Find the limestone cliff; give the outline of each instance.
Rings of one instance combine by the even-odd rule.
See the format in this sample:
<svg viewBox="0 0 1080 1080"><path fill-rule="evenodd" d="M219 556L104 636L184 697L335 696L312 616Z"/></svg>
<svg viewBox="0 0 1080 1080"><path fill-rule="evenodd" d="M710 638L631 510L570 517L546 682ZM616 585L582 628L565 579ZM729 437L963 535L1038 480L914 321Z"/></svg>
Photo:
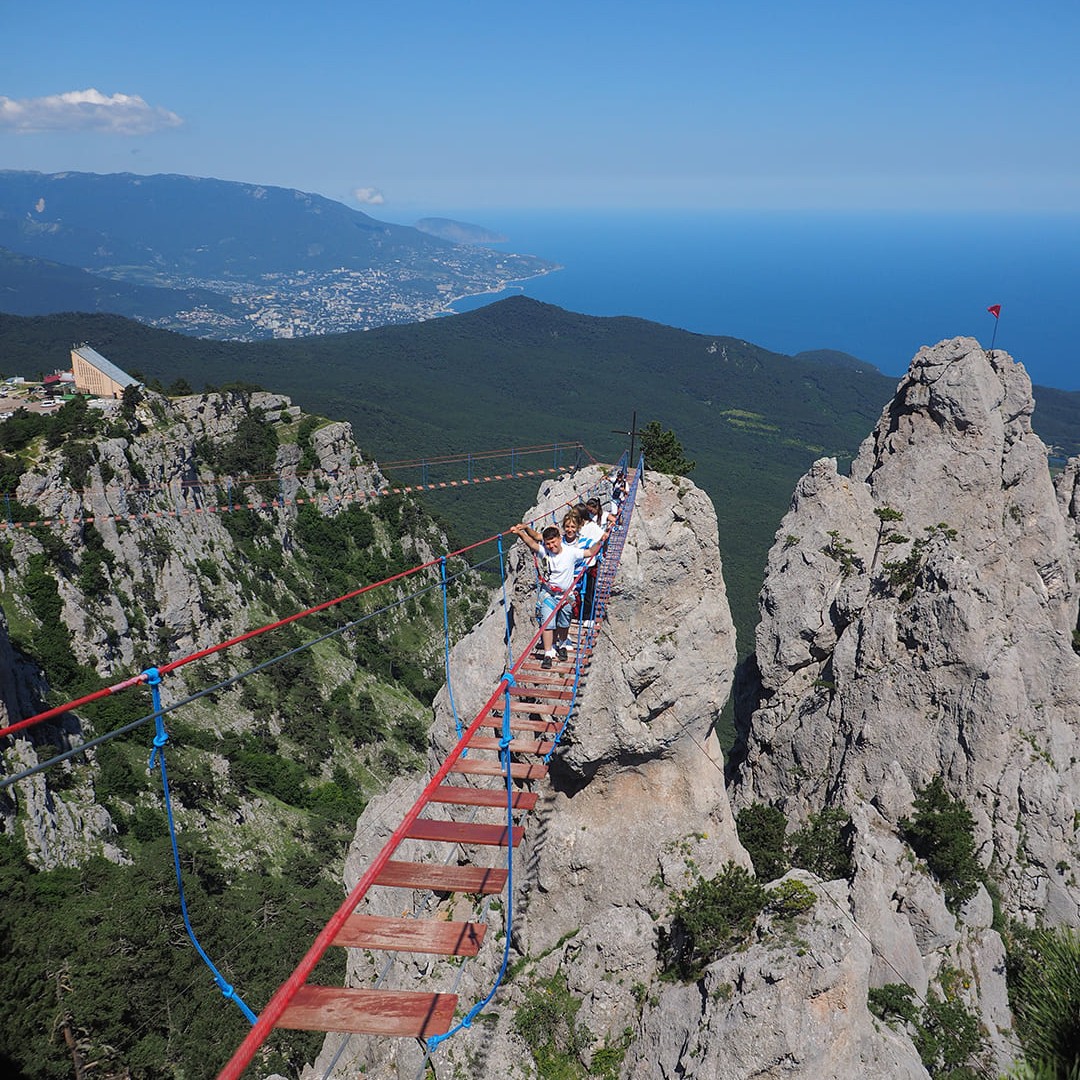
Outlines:
<svg viewBox="0 0 1080 1080"><path fill-rule="evenodd" d="M6 616L15 628L16 648L0 627L0 699L9 719L22 719L53 703L202 649L363 583L344 574L344 587L334 577L350 550L373 580L390 564L395 570L429 560L446 539L416 514L405 524L400 501L367 498L385 484L376 467L364 461L348 425L305 416L284 397L258 391L235 391L169 399L148 391L141 402L77 402L76 420L63 429L69 405L48 419L55 426L20 447L18 487L6 504L13 520L0 541L0 587ZM227 732L263 742L257 752L281 749L308 765L311 783L329 779L331 758L360 694L378 713L376 742L390 735L396 723L425 724L424 704L383 686L348 640L334 640L322 652L306 656L287 679L259 675L190 706L176 719L192 733L183 751L201 793L186 815L188 826L208 833L228 864L250 867L280 857L296 827L296 813L238 785L218 741ZM19 829L37 866L77 865L94 851L123 862L116 822L156 803L157 794L139 777L140 794L107 791L109 810L97 796L97 750L18 785L12 798L0 799L4 829ZM128 711L95 721L93 708L20 734L3 753L8 775L148 712L148 699L132 691L119 700ZM225 679L271 653L260 643L182 669L164 686L166 704ZM362 770L373 764L376 774L398 772L409 756L394 750L383 767L375 745L357 758L344 758L359 784ZM103 749L126 776L145 751ZM437 640L431 635L414 665L438 670ZM393 619L370 632L374 650L392 633ZM275 640L300 643L291 630Z"/></svg>
<svg viewBox="0 0 1080 1080"><path fill-rule="evenodd" d="M947 908L940 889L899 838L901 821L934 776L974 815L978 859L991 886L1000 892L1003 911L1028 922L1075 925L1080 921L1076 828L1079 794L1080 662L1072 647L1077 617L1076 533L1067 476L1057 503L1043 445L1029 427L1034 404L1027 374L1004 353L986 353L971 339L958 338L921 351L845 477L837 473L835 460L819 460L800 482L767 562L753 679L740 689L741 735L731 794L737 808L767 801L798 823L826 807L841 807L853 816L853 870L844 901L872 949L869 985L906 984L919 996L950 991L982 1020L990 1057L1000 1069L1013 1058L1002 943L994 929L990 898L982 886L957 919Z"/></svg>
<svg viewBox="0 0 1080 1080"><path fill-rule="evenodd" d="M731 683L735 654L710 503L686 480L651 476L640 496L610 608L566 746L557 756L517 857L510 975L483 1021L456 1035L436 1052L439 1073L484 1078L542 1076L522 1030L537 1008L562 1014L563 1034L582 1070L598 1076L731 1078L772 1075L771 1068L806 1077L926 1076L911 1043L874 1023L867 1007L872 951L845 907L843 887L800 875L819 895L811 913L794 923L761 917L748 949L715 962L696 985L661 981L657 940L682 889L731 863L750 864L735 834L712 725ZM505 909L496 903L485 912L491 928L479 959L459 968L440 961L379 963L357 952L349 967L354 984L456 990L466 1008L488 993L501 955ZM503 671L505 615L497 595L486 618L453 652L453 687L459 713L471 718ZM331 1036L309 1075L321 1077L333 1061L336 1074L403 1079L418 1074L421 1050L400 1041ZM401 781L386 798L372 801L359 824L345 884L352 884L418 793L419 785ZM510 613L515 651L530 639L534 593L533 563L520 546L510 552ZM595 478L587 473L544 486L536 513L560 504ZM411 903L428 915L434 907L464 917L465 904L418 893ZM401 893L375 889L367 910L401 915ZM444 690L435 727L440 756L454 739ZM431 857L413 842L402 858Z"/></svg>
<svg viewBox="0 0 1080 1080"><path fill-rule="evenodd" d="M708 728L729 684L733 652L711 515L700 493L685 481L658 479L645 489L588 685L517 864L527 887L515 901L511 974L490 1020L456 1036L441 1053L469 1077L538 1076L521 1029L543 990L549 1007L571 1013L577 1060L600 1076L718 1080L785 1075L811 1080L929 1077L910 1026L884 1024L869 1011L873 993L899 985L927 1010L944 1001L979 1033L966 1067L1002 1071L1017 1057L1004 976L1003 918L1077 925L1078 661L1072 647L1078 607L1076 542L1080 462L1072 462L1053 491L1043 446L1030 430L1031 386L1024 371L1003 353L987 354L971 339L955 339L921 351L844 478L831 460L818 461L799 484L768 561L754 663L739 690L740 738L724 792ZM695 983L660 981L657 944L685 885L747 858L732 830L728 795L737 809L765 802L787 814L792 830L832 807L849 816L849 868L834 882L795 869L779 884L802 883L814 898L796 918L760 914L742 948L712 961ZM999 912L984 885L958 910L902 837L917 794L940 775L949 796L971 809L983 878L1001 897ZM461 712L479 706L500 674L504 614L497 599L481 627L455 650L455 690ZM318 1073L336 1052L374 1077L413 1077L422 1059L418 1049L372 1040L330 1038ZM382 806L373 801L358 830L349 880L379 846L418 788L403 783ZM514 643L528 637L532 597L530 568L515 550L510 585ZM498 962L494 945L452 979L464 1003L484 997ZM448 985L445 965L397 963L380 970L385 986ZM444 696L437 739L441 751L452 741ZM566 481L542 491L544 508L567 498ZM370 985L370 958L351 962L352 979ZM505 915L495 908L486 916L497 928Z"/></svg>
<svg viewBox="0 0 1080 1080"><path fill-rule="evenodd" d="M1080 720L1080 662L1071 645L1078 614L1074 528L1059 511L1043 445L1030 428L1031 386L1024 370L1001 352L986 355L973 340L958 338L921 351L845 478L824 459L800 482L769 557L757 640L758 706L749 721L736 787L740 805L757 798L777 802L798 818L826 804L869 804L892 825L911 809L913 792L939 773L976 816L981 860L1002 887L1007 907L1027 918L1077 924L1080 889L1069 868L1076 862L1074 821L1080 790L1077 737Z"/></svg>
<svg viewBox="0 0 1080 1080"><path fill-rule="evenodd" d="M347 503L382 484L377 468L362 462L348 423L323 423L310 434L304 473L299 472L303 453L296 435L303 414L284 397L263 392L232 392L168 399L152 394L125 420L120 402L95 401L94 412L104 414L105 437L96 437L80 485L72 484L71 453L45 451L21 477L15 497L37 517L56 522L51 533L71 550L73 563L85 557L87 524L93 524L109 554L104 587L88 592L89 577L58 575L66 625L71 628L78 658L104 672L135 663L138 646L149 643L175 655L193 651L219 640L252 598L252 590L230 574L215 582L199 570L200 560L227 566L237 546L221 507L297 502L297 498ZM255 427L274 431L273 448L265 457L264 477L272 473L275 479L253 483L221 474L215 453L238 438L251 440L251 418L258 417ZM39 535L32 530L16 531L12 553L19 573L31 554L42 549ZM273 513L275 537L282 546L296 505L286 513ZM125 598L136 598L153 625L145 629Z"/></svg>

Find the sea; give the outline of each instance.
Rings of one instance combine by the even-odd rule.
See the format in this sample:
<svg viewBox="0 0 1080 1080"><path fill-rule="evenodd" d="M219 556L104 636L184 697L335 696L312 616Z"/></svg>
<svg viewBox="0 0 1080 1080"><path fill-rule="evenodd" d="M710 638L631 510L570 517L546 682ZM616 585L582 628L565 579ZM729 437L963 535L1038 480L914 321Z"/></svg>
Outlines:
<svg viewBox="0 0 1080 1080"><path fill-rule="evenodd" d="M515 292L577 312L601 316L630 315L701 333L731 336L786 355L816 349L840 350L872 364L886 374L901 376L920 347L962 334L1006 351L1024 365L1035 384L1080 391L1080 214L703 212L462 210L451 215L507 236L497 249L538 255L563 268L496 294L468 298L453 305L456 311L470 310ZM997 320L987 309L1001 304Z"/></svg>

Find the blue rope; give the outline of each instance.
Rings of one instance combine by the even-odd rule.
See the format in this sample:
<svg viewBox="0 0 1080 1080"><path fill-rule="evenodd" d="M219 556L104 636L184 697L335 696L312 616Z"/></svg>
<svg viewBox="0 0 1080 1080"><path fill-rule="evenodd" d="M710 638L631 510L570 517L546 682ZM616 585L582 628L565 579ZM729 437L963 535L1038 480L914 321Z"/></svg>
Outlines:
<svg viewBox="0 0 1080 1080"><path fill-rule="evenodd" d="M502 676L505 683L504 696L504 705L502 721L502 737L500 743L500 750L504 750L508 745L511 739L510 724L510 687L516 687L516 680L512 672L508 671ZM504 764L509 774L509 757L508 752Z"/></svg>
<svg viewBox="0 0 1080 1080"><path fill-rule="evenodd" d="M503 548L503 538L501 532L497 538L497 542L500 572L505 629L505 640L507 652L507 669L511 668L513 664L513 658L511 644L511 630L509 616L509 606L506 591L506 569Z"/></svg>
<svg viewBox="0 0 1080 1080"><path fill-rule="evenodd" d="M511 740L510 721L510 689L516 682L511 672L506 672L503 677L504 687L504 702L502 724L502 736L500 740L500 756L505 773L507 793L507 904L503 955L501 964L493 985L486 997L472 1007L459 1023L444 1034L430 1036L427 1040L428 1053L433 1052L442 1041L450 1038L462 1029L471 1027L474 1020L491 1001L503 981L508 965L513 917L513 786L509 745Z"/></svg>
<svg viewBox="0 0 1080 1080"><path fill-rule="evenodd" d="M146 669L147 682L151 690L155 717L156 733L153 742L154 748L149 757L148 768L153 771L156 761L160 764L164 798L173 855L174 868L177 880L182 915L187 933L196 950L211 972L217 985L226 999L231 1000L238 1006L253 1026L258 1019L213 964L197 940L189 919L182 879L165 759L165 748L168 738L164 725L160 691L161 676L157 667Z"/></svg>
<svg viewBox="0 0 1080 1080"><path fill-rule="evenodd" d="M451 681L450 654L450 630L448 612L446 567L446 556L442 555L440 559L441 588L443 605L445 653L444 662L448 694L456 727L457 738L460 743L463 735L463 728L456 708ZM462 753L463 758L467 751Z"/></svg>

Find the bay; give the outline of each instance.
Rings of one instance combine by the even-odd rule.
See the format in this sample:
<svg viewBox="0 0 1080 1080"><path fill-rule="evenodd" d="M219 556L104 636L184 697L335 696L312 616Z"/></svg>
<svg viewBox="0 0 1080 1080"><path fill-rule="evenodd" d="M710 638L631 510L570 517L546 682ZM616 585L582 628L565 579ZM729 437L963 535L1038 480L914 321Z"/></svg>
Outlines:
<svg viewBox="0 0 1080 1080"><path fill-rule="evenodd" d="M887 374L901 376L919 347L959 335L974 337L988 348L996 327L988 306L1002 304L995 345L1024 364L1035 383L1070 390L1080 389L1077 338L1080 327L1080 215L1025 214L637 212L460 210L452 215L506 234L508 242L493 247L536 255L559 263L563 269L500 293L456 302L454 311L470 310L514 291L583 314L636 316L697 332L735 337L786 355L814 349L837 349L871 363Z"/></svg>

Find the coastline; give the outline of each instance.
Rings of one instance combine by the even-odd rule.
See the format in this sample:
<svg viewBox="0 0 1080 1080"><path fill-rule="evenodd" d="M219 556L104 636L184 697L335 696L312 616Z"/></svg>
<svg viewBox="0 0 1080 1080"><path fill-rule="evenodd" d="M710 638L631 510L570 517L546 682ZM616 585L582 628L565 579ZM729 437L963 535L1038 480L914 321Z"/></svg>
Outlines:
<svg viewBox="0 0 1080 1080"><path fill-rule="evenodd" d="M459 314L493 303L512 295L524 295L527 284L561 271L566 270L565 266L556 264L549 268L527 277L510 279L496 286L486 289L454 296L447 299L442 309L435 313L433 317L440 317ZM478 301L463 308L455 306L468 301ZM479 302L486 297L491 297L485 302Z"/></svg>
<svg viewBox="0 0 1080 1080"><path fill-rule="evenodd" d="M845 352L899 378L921 346L956 336L970 336L988 345L995 329L988 305L1003 304L995 345L1023 362L1036 385L1080 391L1080 367L1074 361L1080 324L1073 293L1080 276L1080 214L796 212L491 211L470 211L513 239L514 248L563 265L563 273L534 276L519 283L528 297L585 315L635 317L697 333L745 340L785 356L821 349ZM456 311L470 308L467 300L453 303Z"/></svg>

